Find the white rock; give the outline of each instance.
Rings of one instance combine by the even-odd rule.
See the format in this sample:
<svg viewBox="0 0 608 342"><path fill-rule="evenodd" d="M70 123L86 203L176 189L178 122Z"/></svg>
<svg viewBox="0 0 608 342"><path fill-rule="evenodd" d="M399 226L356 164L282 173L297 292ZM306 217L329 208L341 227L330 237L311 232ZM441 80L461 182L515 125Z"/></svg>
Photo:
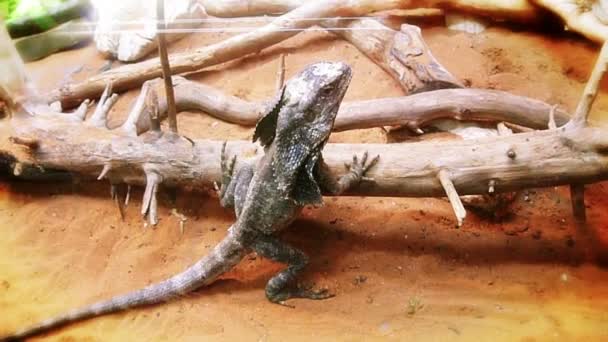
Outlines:
<svg viewBox="0 0 608 342"><path fill-rule="evenodd" d="M105 0L92 0L97 12L97 23L94 38L98 50L103 53L115 57L121 61L130 62L138 60L157 48L156 11L156 1L132 0L109 1ZM178 29L186 32L171 33L166 36L168 41L174 41L183 37L187 34L188 29L195 29L202 24L207 15L201 0L172 0L165 2L165 19L168 25L168 29Z"/></svg>

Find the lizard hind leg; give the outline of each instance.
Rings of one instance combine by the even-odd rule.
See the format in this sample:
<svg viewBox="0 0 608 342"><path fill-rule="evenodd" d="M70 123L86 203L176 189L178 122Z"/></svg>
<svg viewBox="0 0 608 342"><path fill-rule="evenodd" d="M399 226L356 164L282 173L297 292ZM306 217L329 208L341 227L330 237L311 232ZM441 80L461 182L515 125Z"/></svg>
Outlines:
<svg viewBox="0 0 608 342"><path fill-rule="evenodd" d="M330 298L334 296L325 289L317 291L307 288L293 285L297 275L308 263L308 257L301 251L281 241L273 236L263 236L256 237L256 241L252 245L252 249L262 256L271 260L288 264L287 268L273 276L267 283L265 291L269 301L282 305L291 306L283 302L291 298L304 298L318 300Z"/></svg>

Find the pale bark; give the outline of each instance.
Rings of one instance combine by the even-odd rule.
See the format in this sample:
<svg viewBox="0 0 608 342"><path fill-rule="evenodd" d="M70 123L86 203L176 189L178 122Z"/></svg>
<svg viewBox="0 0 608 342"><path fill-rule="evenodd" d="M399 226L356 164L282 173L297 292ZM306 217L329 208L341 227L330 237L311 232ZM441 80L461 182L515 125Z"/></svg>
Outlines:
<svg viewBox="0 0 608 342"><path fill-rule="evenodd" d="M257 52L295 35L306 28L316 25L329 17L342 16L360 16L375 11L406 7L412 2L408 0L393 0L389 1L373 0L332 0L330 1L310 1L286 14L276 18L270 23L250 32L232 37L224 41L200 49L194 52L174 54L169 58L173 74L178 74L197 71L203 68L219 64ZM144 81L160 77L162 70L160 63L155 59L123 66L92 77L80 83L68 84L49 95L49 103L60 101L65 109L87 99L98 98L107 83L112 82L116 90L121 91L140 86Z"/></svg>
<svg viewBox="0 0 608 342"><path fill-rule="evenodd" d="M353 155L368 151L372 156L380 154L380 162L369 172L375 181L363 183L349 194L372 196L406 196L411 197L444 196L445 192L437 176L440 169L449 171L450 179L459 195L488 193L490 185L496 193L534 187L551 186L574 183L590 183L608 178L608 135L601 129L589 127L570 129L562 128L490 138L450 142L450 144L429 142L398 144L328 144L323 152L325 160L336 175L344 173L344 163L349 161ZM113 183L146 184L146 173L153 172L159 175L164 185L198 189L207 188L220 179L219 155L222 142L206 140L191 141L170 135L158 138L158 134L145 134L139 137L130 137L58 117L39 117L24 122L14 118L15 137L29 141L36 140L36 148L31 150L33 160L42 167L69 171L95 179L109 164L111 169L103 173ZM238 156L237 163L252 162L263 153L261 148L244 141L230 141L227 146L228 154Z"/></svg>
<svg viewBox="0 0 608 342"><path fill-rule="evenodd" d="M402 25L400 31L393 30L373 19L333 19L322 22L322 26L356 46L359 50L393 77L401 86L406 94L446 88L463 88L462 83L437 61L422 38L420 28L412 25Z"/></svg>
<svg viewBox="0 0 608 342"><path fill-rule="evenodd" d="M504 121L531 128L544 129L548 127L551 111L554 110L554 121L560 126L565 124L569 118L566 112L539 100L515 95L502 91L478 89L442 89L402 97L386 98L360 101L346 102L341 105L334 127L334 131L340 131L397 125L405 125L419 127L439 118L451 118L461 120L471 120L500 122ZM254 126L267 105L262 102L249 102L226 94L212 87L187 80L181 77L174 77L174 82L177 111L198 110L227 122L248 126ZM150 124L145 116L134 116L127 120L124 126L134 125L130 129L139 134L147 130ZM158 86L158 81L145 84L138 100L140 108L132 111L138 113L145 111L144 100L147 95L147 90L151 85ZM159 105L160 118L166 117L166 101L161 97Z"/></svg>
<svg viewBox="0 0 608 342"><path fill-rule="evenodd" d="M419 28L411 25L403 25L400 31L393 30L373 19L350 19L344 18L324 19L328 16L364 14L375 10L396 8L407 5L408 1L358 1L351 3L338 0L321 4L313 3L302 6L262 27L253 32L235 36L227 40L190 53L174 54L169 63L174 66L171 73L176 74L194 71L247 55L284 40L311 26L319 24L350 42L398 81L407 94L436 89L462 87L460 81L450 74L434 57L423 39ZM156 77L162 72L162 64L155 61L147 61L139 63L123 66L90 78L78 84L70 84L50 94L50 102L61 101L64 109L85 98L95 98L103 83L113 82L115 89L122 90L139 85L146 81Z"/></svg>

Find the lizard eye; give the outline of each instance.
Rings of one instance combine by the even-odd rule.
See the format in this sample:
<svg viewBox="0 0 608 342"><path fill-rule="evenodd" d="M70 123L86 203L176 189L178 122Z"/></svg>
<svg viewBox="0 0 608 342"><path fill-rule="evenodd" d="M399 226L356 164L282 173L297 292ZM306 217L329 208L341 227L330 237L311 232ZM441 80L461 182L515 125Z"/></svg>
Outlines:
<svg viewBox="0 0 608 342"><path fill-rule="evenodd" d="M333 90L333 87L329 86L325 86L325 87L321 89L320 93L324 96L329 96Z"/></svg>

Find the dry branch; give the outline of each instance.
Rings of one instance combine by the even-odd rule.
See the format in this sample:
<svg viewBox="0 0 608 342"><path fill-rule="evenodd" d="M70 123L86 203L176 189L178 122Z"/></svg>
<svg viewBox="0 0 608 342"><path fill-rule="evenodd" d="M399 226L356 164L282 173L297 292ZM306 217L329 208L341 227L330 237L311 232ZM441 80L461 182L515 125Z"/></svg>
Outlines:
<svg viewBox="0 0 608 342"><path fill-rule="evenodd" d="M376 182L363 184L350 194L357 195L422 197L431 196L443 197L445 192L436 174L441 170L448 170L455 189L461 195L487 193L489 183L497 193L527 188L575 183L590 183L608 178L608 135L598 128L584 127L572 130L564 128L489 138L453 142L448 145L429 142L402 144L327 144L324 154L326 161L336 174L344 173L343 166L353 155L365 151L382 156L380 161L370 174ZM19 129L14 135L24 139L34 139L39 142L37 148L31 151L33 160L43 168L60 169L95 178L106 165L113 165L107 174L111 182L144 185L150 168L160 176L164 185L198 189L210 187L214 181L220 181L219 157L221 145L220 141L200 140L193 141L168 139L163 136L145 134L140 137L131 137L66 120L58 116L39 118L23 121L15 119L14 126ZM262 149L243 141L228 142L228 153L239 155L238 163L250 162L263 153ZM515 151L513 158L508 155L508 151Z"/></svg>
<svg viewBox="0 0 608 342"><path fill-rule="evenodd" d="M500 122L505 121L532 128L546 128L551 106L541 101L500 91L477 89L442 89L401 97L377 99L345 103L341 108L334 129L340 131L354 129L407 124L414 127L422 126L431 121L441 118L452 118L460 120L475 120ZM563 111L557 111L556 120L560 125L566 123L569 116Z"/></svg>
<svg viewBox="0 0 608 342"><path fill-rule="evenodd" d="M170 57L171 71L175 74L197 71L203 68L222 63L251 54L278 43L297 34L302 30L318 24L326 18L338 16L360 16L375 11L407 7L410 1L406 0L393 0L389 1L373 0L333 0L329 1L311 1L306 3L290 12L275 19L270 23L251 32L235 36L219 43L208 46L191 53L184 53L176 54ZM112 82L116 90L121 91L140 86L146 81L159 77L161 73L161 64L155 60L150 60L139 63L127 65L111 70L90 78L80 83L66 85L57 91L50 93L49 102L61 101L63 108L68 108L86 99L98 98L107 83Z"/></svg>
<svg viewBox="0 0 608 342"><path fill-rule="evenodd" d="M342 103L334 127L335 131L397 125L423 126L431 121L442 118L452 118L460 120L504 121L527 127L538 129L546 129L552 106L539 100L515 95L501 91L477 89L443 89L408 96L349 102ZM250 102L226 94L212 87L187 80L181 77L174 77L174 82L177 111L196 110L201 111L227 122L248 126L254 126L265 107L266 103ZM123 126L138 134L147 130L149 126L146 116L140 116L141 112L146 110L144 102L150 87L156 84L149 81L142 86L142 91L127 121ZM554 119L558 125L564 125L570 118L564 110L555 109ZM166 117L166 102L160 98L159 111L161 118Z"/></svg>
<svg viewBox="0 0 608 342"><path fill-rule="evenodd" d="M567 125L568 130L573 131L579 128L586 126L590 110L599 90L600 81L608 69L608 42L604 42L588 81L584 89L574 114L571 120ZM584 201L584 195L585 191L584 184L576 183L570 185L570 191L573 213L577 221L583 223L586 221L586 213Z"/></svg>
<svg viewBox="0 0 608 342"><path fill-rule="evenodd" d="M172 83L172 74L169 60L168 59L167 44L165 31L167 27L165 22L164 7L164 0L156 0L157 4L157 22L158 46L159 56L162 72L162 77L164 82L165 88L169 126L173 133L177 133L178 132L173 84Z"/></svg>
<svg viewBox="0 0 608 342"><path fill-rule="evenodd" d="M445 169L440 169L437 176L453 208L455 215L457 219L457 225L460 227L463 223L464 219L466 216L466 211L462 202L456 190L449 174Z"/></svg>
<svg viewBox="0 0 608 342"><path fill-rule="evenodd" d="M420 29L416 26L404 24L399 31L393 30L373 19L333 19L322 22L322 26L353 44L363 53L397 80L406 93L409 94L444 88L459 88L463 87L460 81L455 77L435 59L422 37Z"/></svg>

